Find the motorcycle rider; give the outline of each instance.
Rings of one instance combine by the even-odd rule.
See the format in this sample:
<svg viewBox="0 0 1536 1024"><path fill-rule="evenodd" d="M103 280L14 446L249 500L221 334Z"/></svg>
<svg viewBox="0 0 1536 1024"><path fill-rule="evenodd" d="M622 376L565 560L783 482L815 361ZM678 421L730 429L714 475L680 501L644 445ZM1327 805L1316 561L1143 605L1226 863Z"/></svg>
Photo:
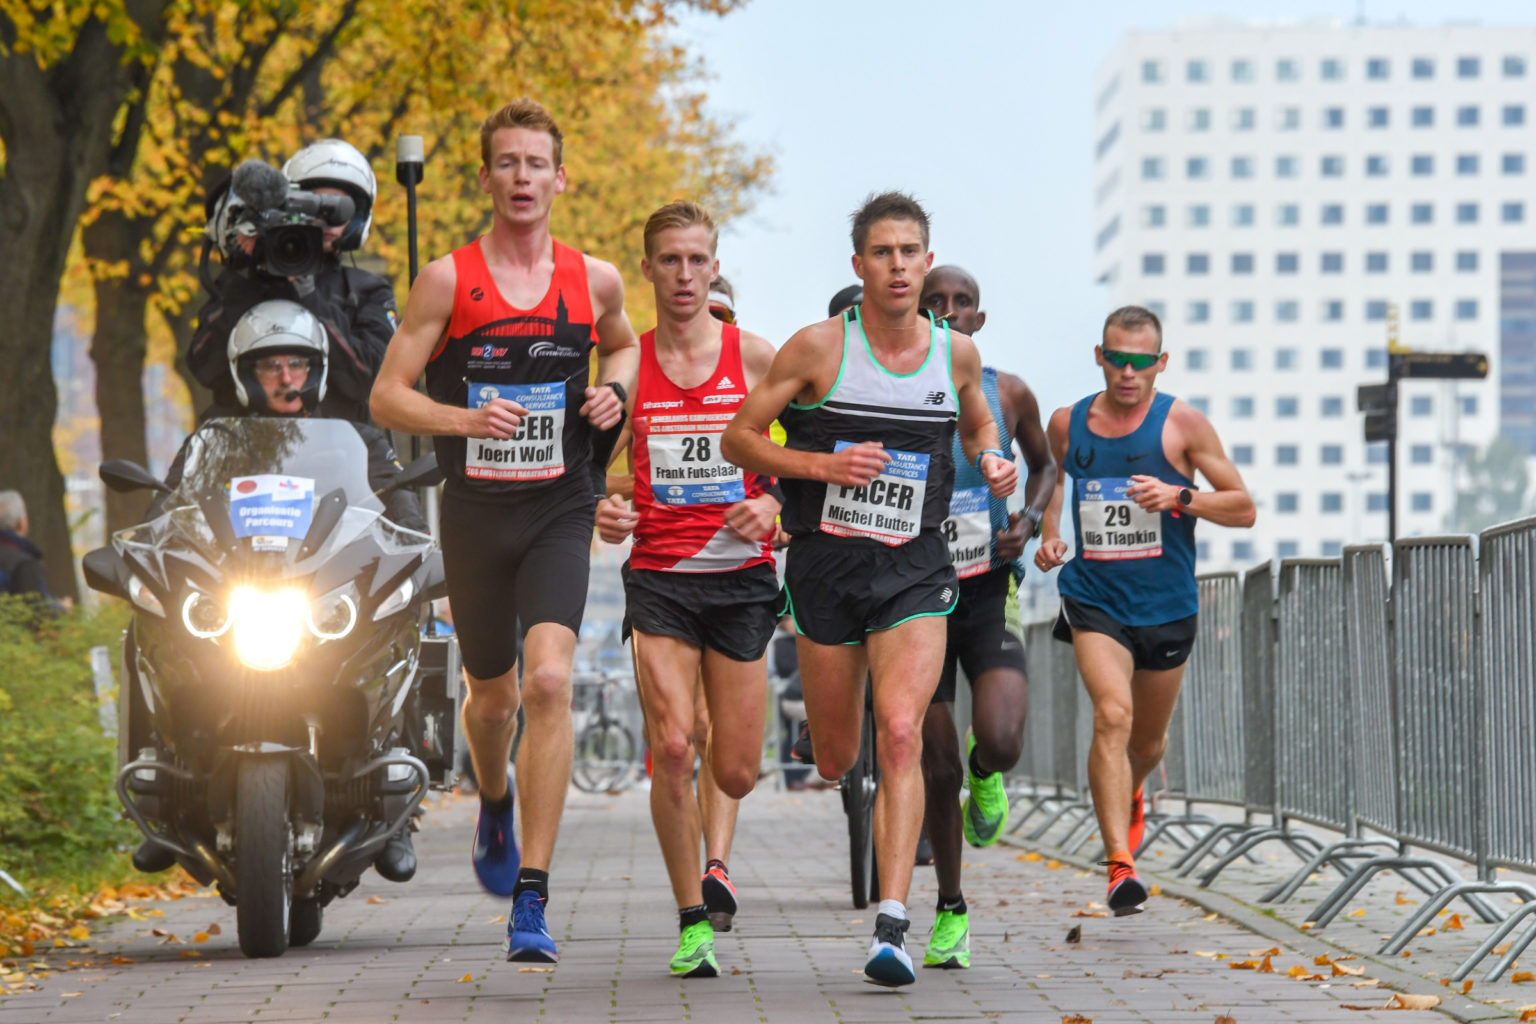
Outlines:
<svg viewBox="0 0 1536 1024"><path fill-rule="evenodd" d="M236 404L210 406L204 418L262 416L309 417L323 412L329 382L326 331L316 316L297 302L275 298L254 305L236 322L226 345L226 367ZM369 485L377 492L402 469L387 436L371 424L351 421L367 448ZM376 855L374 865L379 874L391 881L406 882L415 874L417 863L407 822ZM382 494L386 518L398 526L424 533L429 532L414 491L402 487ZM163 871L175 863L173 852L147 837L132 856L135 868L147 872ZM179 485L188 448L185 442L168 471L166 483L173 489ZM150 520L162 513L168 495L159 494L149 510Z"/></svg>
<svg viewBox="0 0 1536 1024"><path fill-rule="evenodd" d="M200 311L187 352L187 366L195 378L213 392L213 407L200 414L199 421L219 414L216 409L237 404L237 385L230 373L225 349L233 326L248 309L265 299L293 299L319 318L329 342L329 382L320 408L323 415L369 423L368 400L373 381L398 322L393 288L385 278L342 263L341 253L359 250L368 238L376 192L376 180L367 159L355 148L341 139L323 139L301 149L282 168L290 184L314 193L351 196L355 213L347 224L325 228L323 263L313 276L278 279L249 266L248 256L254 244L253 228L242 220L243 201L228 188L211 199L207 232L225 265L209 287L213 297Z"/></svg>

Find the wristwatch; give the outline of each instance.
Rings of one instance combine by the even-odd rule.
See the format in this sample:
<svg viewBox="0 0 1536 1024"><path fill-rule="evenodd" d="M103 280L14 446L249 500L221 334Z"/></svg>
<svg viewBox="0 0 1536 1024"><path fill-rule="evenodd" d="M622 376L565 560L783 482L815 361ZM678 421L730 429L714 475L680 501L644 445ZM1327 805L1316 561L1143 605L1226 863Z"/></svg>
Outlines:
<svg viewBox="0 0 1536 1024"><path fill-rule="evenodd" d="M627 392L623 385L616 381L608 381L603 385L612 389L622 405L627 401Z"/></svg>
<svg viewBox="0 0 1536 1024"><path fill-rule="evenodd" d="M987 455L993 455L1005 460L1009 459L1008 453L997 449L984 449L977 455L975 465L978 473L982 472L981 465L982 458Z"/></svg>
<svg viewBox="0 0 1536 1024"><path fill-rule="evenodd" d="M1178 491L1177 498L1177 502L1180 507L1188 507L1192 504L1193 496L1192 488L1184 487Z"/></svg>
<svg viewBox="0 0 1536 1024"><path fill-rule="evenodd" d="M1027 508L1023 511L1023 515L1032 523L1032 528L1029 534L1029 539L1038 538L1041 532L1043 520L1043 513L1032 508Z"/></svg>

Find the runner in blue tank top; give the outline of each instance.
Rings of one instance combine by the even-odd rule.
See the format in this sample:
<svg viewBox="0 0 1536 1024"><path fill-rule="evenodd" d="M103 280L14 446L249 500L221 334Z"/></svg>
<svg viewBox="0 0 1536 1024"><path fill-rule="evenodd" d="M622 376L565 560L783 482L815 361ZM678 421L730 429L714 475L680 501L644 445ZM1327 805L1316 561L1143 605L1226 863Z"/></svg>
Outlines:
<svg viewBox="0 0 1536 1024"><path fill-rule="evenodd" d="M1048 434L1054 456L1066 473L1059 477L1042 525L1042 541L1034 561L1043 571L1065 564L1059 583L1061 606L1055 637L1073 643L1078 667L1096 711L1087 771L1109 866L1109 904L1117 916L1139 913L1148 895L1133 862L1143 829L1142 786L1167 749L1167 729L1196 632L1198 603L1193 535L1197 517L1228 527L1250 527L1256 518L1253 502L1208 419L1186 403L1156 391L1156 376L1167 366L1159 319L1148 309L1128 305L1109 314L1095 358L1104 371L1105 390L1052 414ZM1059 525L1070 474L1075 525L1072 560ZM1196 470L1210 483L1210 490L1195 489Z"/></svg>
<svg viewBox="0 0 1536 1024"><path fill-rule="evenodd" d="M1000 448L1011 453L1016 438L1028 470L1023 511L1010 513L1004 500L991 497L980 475L956 456L956 481L945 531L960 584L956 609L947 619L947 649L938 688L924 719L922 758L926 797L925 830L931 846L939 892L935 924L924 954L924 967L969 968L969 913L961 888L962 837L978 847L994 844L1006 829L1009 807L1002 774L1013 767L1021 754L1027 695L1024 654L1017 600L1017 582L1024 572L1019 560L1055 487L1056 469L1034 394L1020 378L983 366L981 384L1000 437ZM924 282L923 306L961 333L974 337L986 322L975 278L957 266L935 268ZM952 711L959 668L963 668L972 692L971 738L962 755ZM968 769L970 795L962 807L959 794Z"/></svg>
<svg viewBox="0 0 1536 1024"><path fill-rule="evenodd" d="M917 202L897 192L869 199L853 219L854 269L864 284L864 299L856 309L796 332L777 353L766 380L753 389L722 436L725 458L748 471L779 477L785 498L782 523L791 536L784 584L798 632L797 650L818 771L828 780L842 777L859 754L867 666L872 682L881 784L876 799L876 857L882 897L864 974L875 983L896 987L916 980L904 943L913 857L922 821L921 724L939 675L945 648L945 616L953 609L958 582L940 529L949 509L953 478L952 440L958 426L964 459L977 466L993 495L1007 496L1015 486L1018 470L1003 451L981 390L981 361L969 337L951 333L920 309L923 281L931 265L927 214ZM763 436L775 416L788 434L783 448Z"/></svg>

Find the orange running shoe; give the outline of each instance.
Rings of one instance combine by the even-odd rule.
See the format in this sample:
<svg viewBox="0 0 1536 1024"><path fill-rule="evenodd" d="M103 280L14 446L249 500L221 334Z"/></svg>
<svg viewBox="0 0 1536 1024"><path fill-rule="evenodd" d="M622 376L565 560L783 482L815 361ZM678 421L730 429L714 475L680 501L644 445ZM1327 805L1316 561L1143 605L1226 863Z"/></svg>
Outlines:
<svg viewBox="0 0 1536 1024"><path fill-rule="evenodd" d="M1127 836L1129 852L1134 856L1139 853L1143 841L1145 830L1145 810L1142 787L1133 794L1129 828Z"/></svg>
<svg viewBox="0 0 1536 1024"><path fill-rule="evenodd" d="M1144 884L1135 873L1134 861L1128 853L1123 851L1102 864L1109 866L1108 895L1107 902L1116 917L1141 913L1149 894Z"/></svg>

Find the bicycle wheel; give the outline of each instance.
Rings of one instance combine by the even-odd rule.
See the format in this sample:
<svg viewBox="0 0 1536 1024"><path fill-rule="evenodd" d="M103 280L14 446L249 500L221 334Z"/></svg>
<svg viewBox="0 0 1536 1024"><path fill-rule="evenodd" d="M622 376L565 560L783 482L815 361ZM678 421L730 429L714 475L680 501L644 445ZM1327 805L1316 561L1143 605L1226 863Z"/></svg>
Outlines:
<svg viewBox="0 0 1536 1024"><path fill-rule="evenodd" d="M844 805L848 820L852 900L854 908L863 909L878 891L878 870L874 854L873 831L873 815L879 775L876 757L873 712L867 705L863 717L859 755L853 767L842 781Z"/></svg>
<svg viewBox="0 0 1536 1024"><path fill-rule="evenodd" d="M626 788L633 778L633 766L636 751L634 738L628 729L618 722L609 719L595 721L586 727L578 738L572 768L572 780L578 788L585 792L610 792Z"/></svg>

